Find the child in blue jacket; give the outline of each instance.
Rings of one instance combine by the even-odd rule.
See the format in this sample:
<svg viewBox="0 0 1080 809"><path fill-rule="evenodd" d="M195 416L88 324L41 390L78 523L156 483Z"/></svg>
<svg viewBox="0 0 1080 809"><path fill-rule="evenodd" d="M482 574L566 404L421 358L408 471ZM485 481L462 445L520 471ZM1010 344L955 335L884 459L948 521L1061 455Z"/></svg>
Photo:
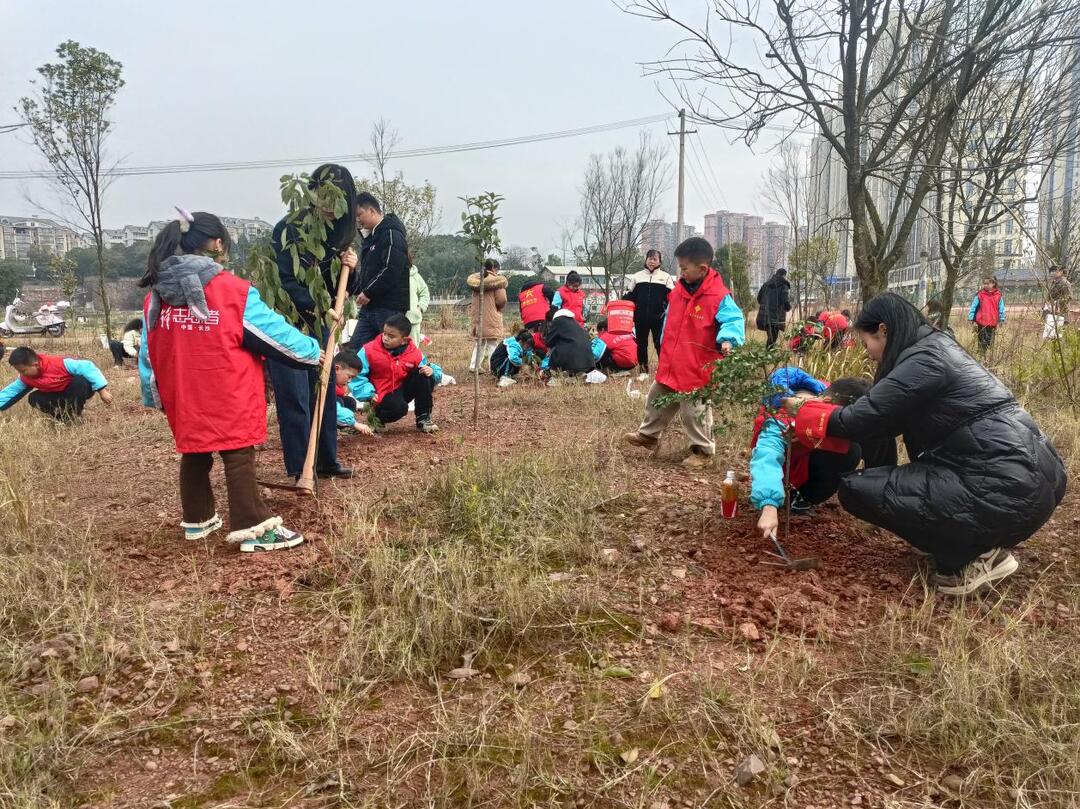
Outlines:
<svg viewBox="0 0 1080 809"><path fill-rule="evenodd" d="M534 338L532 332L523 329L516 336L505 338L493 352L490 359L490 368L493 375L499 380L499 385L507 386L511 383L503 381L507 379L513 380L520 372L525 363L536 361L534 350Z"/></svg>
<svg viewBox="0 0 1080 809"><path fill-rule="evenodd" d="M382 334L364 345L357 353L361 368L349 384L349 390L357 402L371 402L376 432L386 424L400 420L408 413L410 404L414 405L417 430L426 433L436 433L439 429L432 419L434 388L442 381L443 373L440 367L429 362L410 339L411 323L404 314L393 314L385 321Z"/></svg>
<svg viewBox="0 0 1080 809"><path fill-rule="evenodd" d="M838 379L828 386L797 367L783 367L772 373L770 380L778 392L769 397L755 421L750 465L751 483L751 505L762 512L757 526L766 537L777 529L780 507L784 504L788 487L792 490L791 508L793 513L807 514L813 505L825 502L837 491L842 476L854 470L864 456L859 445L841 439L829 438L811 447L792 438L790 428L792 420L781 408L780 400L791 397L818 398L845 406L864 395L871 385L868 380L850 377ZM791 445L790 476L785 475L789 441Z"/></svg>

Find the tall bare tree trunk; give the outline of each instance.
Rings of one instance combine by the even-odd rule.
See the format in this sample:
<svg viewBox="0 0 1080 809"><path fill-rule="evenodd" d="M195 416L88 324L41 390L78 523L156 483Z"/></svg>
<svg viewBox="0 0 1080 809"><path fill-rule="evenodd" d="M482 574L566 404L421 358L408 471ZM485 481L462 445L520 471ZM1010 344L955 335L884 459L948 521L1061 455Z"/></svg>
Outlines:
<svg viewBox="0 0 1080 809"><path fill-rule="evenodd" d="M480 388L481 354L483 342L483 310L485 277L485 270L481 266L478 303L476 319L476 337L475 350L474 383L473 429L478 428Z"/></svg>
<svg viewBox="0 0 1080 809"><path fill-rule="evenodd" d="M114 335L111 328L111 311L106 282L106 268L104 252L103 233L99 224L94 235L98 263L99 279L99 289L103 310L106 336L110 338Z"/></svg>

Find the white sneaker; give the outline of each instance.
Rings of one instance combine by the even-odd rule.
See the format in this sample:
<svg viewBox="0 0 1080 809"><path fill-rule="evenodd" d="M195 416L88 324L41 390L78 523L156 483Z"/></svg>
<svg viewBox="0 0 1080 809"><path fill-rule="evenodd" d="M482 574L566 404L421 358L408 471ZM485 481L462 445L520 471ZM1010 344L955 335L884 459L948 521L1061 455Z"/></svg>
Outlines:
<svg viewBox="0 0 1080 809"><path fill-rule="evenodd" d="M939 574L936 578L937 590L945 595L960 596L973 593L985 586L1009 576L1016 572L1019 566L1017 560L1007 550L998 548L981 555L969 563L956 574L948 575Z"/></svg>
<svg viewBox="0 0 1080 809"><path fill-rule="evenodd" d="M649 373L640 373L637 377L637 382L646 382L649 378Z"/></svg>
<svg viewBox="0 0 1080 809"><path fill-rule="evenodd" d="M516 384L516 380L510 376L502 376L497 383L499 388L504 388L509 387Z"/></svg>

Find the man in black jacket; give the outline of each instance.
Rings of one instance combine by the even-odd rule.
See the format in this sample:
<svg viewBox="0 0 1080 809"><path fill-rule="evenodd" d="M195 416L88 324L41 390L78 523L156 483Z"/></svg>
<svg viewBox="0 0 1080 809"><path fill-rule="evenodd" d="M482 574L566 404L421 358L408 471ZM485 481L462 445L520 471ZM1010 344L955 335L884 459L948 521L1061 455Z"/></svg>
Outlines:
<svg viewBox="0 0 1080 809"><path fill-rule="evenodd" d="M360 294L356 297L360 308L356 328L348 344L351 349L358 350L381 333L386 319L395 314L404 314L409 308L409 277L410 265L405 226L394 213L384 214L380 203L371 193L361 192L357 196L356 221L364 236L360 256Z"/></svg>
<svg viewBox="0 0 1080 809"><path fill-rule="evenodd" d="M761 287L757 296L759 308L756 320L757 329L767 332L767 346L772 347L786 326L787 312L792 308L789 299L790 284L786 278L786 268L779 268Z"/></svg>

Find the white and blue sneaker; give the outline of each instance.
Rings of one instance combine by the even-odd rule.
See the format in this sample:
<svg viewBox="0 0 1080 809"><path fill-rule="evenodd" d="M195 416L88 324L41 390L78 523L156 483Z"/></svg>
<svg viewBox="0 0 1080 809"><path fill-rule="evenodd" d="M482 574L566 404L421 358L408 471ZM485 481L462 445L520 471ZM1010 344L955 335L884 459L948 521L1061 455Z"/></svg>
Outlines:
<svg viewBox="0 0 1080 809"><path fill-rule="evenodd" d="M212 517L205 521L200 523L190 523L182 522L181 525L185 532L185 538L188 540L194 540L203 539L221 528L223 524L221 518L215 513Z"/></svg>
<svg viewBox="0 0 1080 809"><path fill-rule="evenodd" d="M282 526L280 526L257 537L243 540L239 548L241 552L261 552L283 550L291 548L303 543L304 539L303 535Z"/></svg>

